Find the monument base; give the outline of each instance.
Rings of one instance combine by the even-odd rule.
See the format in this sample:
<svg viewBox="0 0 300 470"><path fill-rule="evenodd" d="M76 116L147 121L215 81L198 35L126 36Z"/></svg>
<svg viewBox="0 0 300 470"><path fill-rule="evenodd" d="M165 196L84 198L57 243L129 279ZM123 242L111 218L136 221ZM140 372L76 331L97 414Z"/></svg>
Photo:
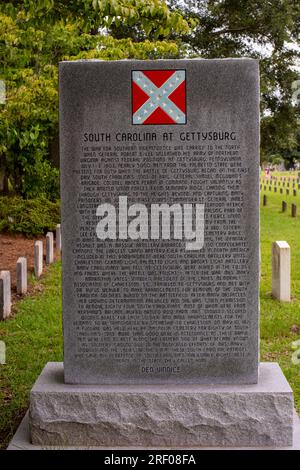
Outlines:
<svg viewBox="0 0 300 470"><path fill-rule="evenodd" d="M294 412L293 439L293 445L281 447L275 446L261 447L263 446L251 447L220 447L186 446L181 448L179 447L164 447L156 446L155 448L134 446L128 447L111 446L109 447L79 446L55 446L35 445L31 443L29 427L29 412L27 412L16 432L7 449L8 450L66 450L107 450L111 451L126 450L153 450L157 451L164 450L162 451L183 450L262 450L300 450L300 420L295 410Z"/></svg>
<svg viewBox="0 0 300 470"><path fill-rule="evenodd" d="M252 447L284 447L293 445L293 393L280 368L277 363L261 363L258 384L250 385L156 385L152 386L130 385L103 386L99 385L68 385L63 383L63 363L48 363L40 375L31 392L30 402L29 423L32 444L37 446L119 448L155 448Z"/></svg>

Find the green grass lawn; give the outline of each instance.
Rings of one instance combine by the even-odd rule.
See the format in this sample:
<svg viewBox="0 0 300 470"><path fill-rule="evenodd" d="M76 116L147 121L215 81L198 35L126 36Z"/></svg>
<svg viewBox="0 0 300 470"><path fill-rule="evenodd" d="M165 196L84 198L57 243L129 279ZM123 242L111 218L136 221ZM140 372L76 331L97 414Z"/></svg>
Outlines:
<svg viewBox="0 0 300 470"><path fill-rule="evenodd" d="M61 361L63 356L62 351L61 288L61 262L57 262L47 269L47 273L39 282L33 281L36 285L36 292L43 291L21 301L17 305L17 314L10 319L0 323L0 339L6 343L6 365L0 365L0 447L5 448L15 431L28 406L29 392L38 375L48 361Z"/></svg>
<svg viewBox="0 0 300 470"><path fill-rule="evenodd" d="M290 205L293 200L300 209L300 191L294 196L283 197L288 203L288 213L281 213L281 203L283 196L267 190L268 206L261 208L261 252L262 256L261 297L261 360L279 362L294 391L297 410L300 412L300 365L293 364L291 358L293 352L291 342L300 339L300 214L295 218L290 217ZM61 265L58 261L48 269L47 273L37 285L41 285L42 291L19 302L16 307L17 313L10 319L0 323L0 339L6 342L7 349L7 365L0 365L0 440L4 449L11 438L28 406L29 391L47 361L62 361L61 288ZM292 303L281 303L271 298L271 251L272 241L285 240L291 245L292 285Z"/></svg>
<svg viewBox="0 0 300 470"><path fill-rule="evenodd" d="M297 190L297 196L286 196L284 188L284 194L274 193L274 188L270 192L267 184L267 191L261 190L261 256L262 256L260 301L261 311L261 361L278 361L294 391L295 401L298 412L300 412L300 365L293 364L291 357L293 351L291 345L292 341L300 340L300 191ZM291 303L281 303L271 298L271 252L272 242L278 240L284 240L288 242L291 248L291 291L292 299ZM296 203L298 211L297 218L291 218L291 203ZM281 205L283 200L287 202L287 212L281 213ZM267 194L267 207L262 205L263 194ZM293 188L289 188L291 193Z"/></svg>

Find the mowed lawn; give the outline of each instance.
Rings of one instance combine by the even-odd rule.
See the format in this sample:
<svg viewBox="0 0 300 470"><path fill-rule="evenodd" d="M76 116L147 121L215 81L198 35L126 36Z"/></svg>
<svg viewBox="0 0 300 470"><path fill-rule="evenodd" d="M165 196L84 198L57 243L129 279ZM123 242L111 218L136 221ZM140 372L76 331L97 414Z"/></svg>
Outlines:
<svg viewBox="0 0 300 470"><path fill-rule="evenodd" d="M261 199L261 253L262 257L261 276L261 361L278 361L294 391L297 410L300 412L300 366L292 363L292 342L300 339L300 213L295 219L290 216L290 202L296 203L300 211L300 191L297 191L297 196L286 196L267 190L260 194L267 194L268 200L267 206L263 208ZM7 446L28 406L30 389L47 361L61 361L63 357L62 351L61 266L60 262L56 262L47 270L47 274L36 284L35 294L19 302L15 308L16 314L10 319L0 323L0 340L5 341L7 350L6 365L0 365L0 442L3 449ZM271 298L271 250L272 242L278 240L286 240L291 247L292 303L281 303ZM281 213L281 200L286 200L288 207L287 213Z"/></svg>
<svg viewBox="0 0 300 470"><path fill-rule="evenodd" d="M6 343L6 365L0 365L0 447L5 448L15 431L28 406L29 400L29 392L38 375L48 361L61 361L63 356L62 349L62 326L61 287L61 262L56 262L48 268L47 272L39 282L34 281L36 294L19 302L15 308L16 313L11 319L0 322L0 339Z"/></svg>
<svg viewBox="0 0 300 470"><path fill-rule="evenodd" d="M297 183L295 187L297 195L293 196L293 189L290 181L289 196L286 195L286 180L282 195L278 189L274 194L274 182L270 192L268 182L264 191L264 183L267 179L262 178L261 205L261 255L262 259L261 274L260 304L261 312L261 361L278 361L294 392L296 408L300 413L300 365L292 363L292 342L300 340L300 191ZM291 293L292 299L290 303L282 303L271 298L271 284L272 274L271 257L272 241L286 240L291 248ZM297 218L291 218L291 203L297 204ZM282 201L287 201L287 212L281 213ZM267 206L263 206L263 194L267 195ZM277 176L288 175L288 173L276 173ZM296 175L291 173L292 177L296 179ZM300 356L300 345L299 347L299 358Z"/></svg>

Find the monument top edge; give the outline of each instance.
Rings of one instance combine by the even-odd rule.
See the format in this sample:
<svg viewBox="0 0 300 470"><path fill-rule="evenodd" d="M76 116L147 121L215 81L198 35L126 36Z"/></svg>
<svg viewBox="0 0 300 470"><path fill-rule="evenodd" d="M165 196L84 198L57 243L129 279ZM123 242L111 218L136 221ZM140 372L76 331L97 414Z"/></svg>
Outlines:
<svg viewBox="0 0 300 470"><path fill-rule="evenodd" d="M74 64L97 63L121 64L128 63L145 63L143 64L152 63L167 63L182 62L180 63L187 62L225 62L246 62L259 63L258 59L248 57L232 58L220 58L208 59L198 57L200 58L193 58L171 59L151 59L147 60L135 59L108 60L100 59L88 59L68 60L60 61L59 63L60 65L67 64Z"/></svg>

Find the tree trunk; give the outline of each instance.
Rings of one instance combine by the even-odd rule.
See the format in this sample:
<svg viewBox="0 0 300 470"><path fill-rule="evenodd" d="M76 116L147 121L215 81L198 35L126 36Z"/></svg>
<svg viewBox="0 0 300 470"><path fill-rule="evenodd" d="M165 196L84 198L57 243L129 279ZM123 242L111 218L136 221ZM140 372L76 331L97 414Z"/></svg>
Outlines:
<svg viewBox="0 0 300 470"><path fill-rule="evenodd" d="M0 194L7 195L9 191L8 184L8 178L6 174L5 169L1 169L3 170L0 170Z"/></svg>

